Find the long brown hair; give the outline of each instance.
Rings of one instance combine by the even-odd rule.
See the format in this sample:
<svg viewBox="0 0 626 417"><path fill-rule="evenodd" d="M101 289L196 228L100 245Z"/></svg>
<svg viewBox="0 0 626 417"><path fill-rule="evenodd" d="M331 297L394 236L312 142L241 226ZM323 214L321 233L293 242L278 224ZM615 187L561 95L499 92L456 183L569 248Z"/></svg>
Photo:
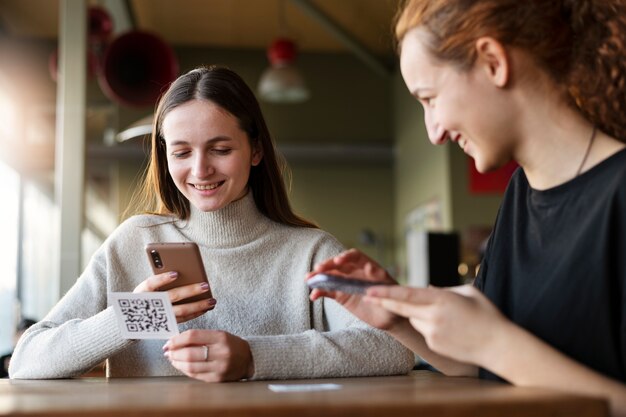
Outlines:
<svg viewBox="0 0 626 417"><path fill-rule="evenodd" d="M174 108L194 99L210 101L230 113L238 120L239 126L247 135L253 148L257 147L263 150L263 158L258 165L251 168L248 184L257 207L268 218L279 223L291 226L317 228L315 224L295 214L290 205L283 176L288 170L285 161L276 150L258 103L253 93L240 76L228 68L216 66L203 66L190 71L173 82L158 102L152 130L150 159L139 194L139 206L143 212L165 215L172 215L180 219L188 219L190 212L189 201L178 189L169 174L164 140L162 134L162 127L165 116Z"/></svg>
<svg viewBox="0 0 626 417"><path fill-rule="evenodd" d="M530 53L538 63L558 85L563 86L570 96L572 102L588 120L605 132L626 143L626 58L626 2L621 0L408 0L400 7L395 26L396 39L399 44L408 31L416 27L424 28L427 34L425 41L432 54L439 59L450 62L462 69L471 66L475 59L474 43L480 36L490 36L509 46L519 47Z"/></svg>

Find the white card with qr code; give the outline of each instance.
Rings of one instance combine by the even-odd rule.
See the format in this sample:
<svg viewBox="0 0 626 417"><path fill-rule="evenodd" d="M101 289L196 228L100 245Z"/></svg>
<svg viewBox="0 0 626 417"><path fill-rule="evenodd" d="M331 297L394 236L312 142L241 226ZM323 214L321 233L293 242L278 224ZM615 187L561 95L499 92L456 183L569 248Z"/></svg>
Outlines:
<svg viewBox="0 0 626 417"><path fill-rule="evenodd" d="M122 336L127 339L166 339L179 333L177 324L167 292L150 292L136 293L114 292L109 294L109 301L114 309Z"/></svg>

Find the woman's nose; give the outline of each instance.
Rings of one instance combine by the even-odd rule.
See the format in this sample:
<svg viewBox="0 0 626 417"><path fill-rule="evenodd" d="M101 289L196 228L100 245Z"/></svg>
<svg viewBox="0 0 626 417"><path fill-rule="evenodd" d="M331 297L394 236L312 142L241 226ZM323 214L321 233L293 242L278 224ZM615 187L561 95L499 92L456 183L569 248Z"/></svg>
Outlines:
<svg viewBox="0 0 626 417"><path fill-rule="evenodd" d="M439 124L435 122L431 111L426 110L424 114L425 125L429 139L432 144L437 145L444 144L449 138L449 133L446 129L442 128Z"/></svg>
<svg viewBox="0 0 626 417"><path fill-rule="evenodd" d="M197 178L205 178L210 176L214 174L215 170L212 163L210 158L205 155L199 155L194 158L192 169L192 175Z"/></svg>

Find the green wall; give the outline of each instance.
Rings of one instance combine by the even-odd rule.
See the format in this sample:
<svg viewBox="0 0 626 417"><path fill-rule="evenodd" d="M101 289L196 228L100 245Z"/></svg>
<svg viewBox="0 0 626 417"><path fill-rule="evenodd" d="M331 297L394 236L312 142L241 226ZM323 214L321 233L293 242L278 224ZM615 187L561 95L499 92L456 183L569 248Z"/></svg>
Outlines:
<svg viewBox="0 0 626 417"><path fill-rule="evenodd" d="M322 164L314 166L307 164L293 164L293 182L291 192L293 207L302 215L317 222L322 228L332 233L346 246L359 248L386 266L393 265L393 203L394 199L393 186L393 173L390 165L373 164ZM377 241L369 245L362 239L365 230L373 232Z"/></svg>

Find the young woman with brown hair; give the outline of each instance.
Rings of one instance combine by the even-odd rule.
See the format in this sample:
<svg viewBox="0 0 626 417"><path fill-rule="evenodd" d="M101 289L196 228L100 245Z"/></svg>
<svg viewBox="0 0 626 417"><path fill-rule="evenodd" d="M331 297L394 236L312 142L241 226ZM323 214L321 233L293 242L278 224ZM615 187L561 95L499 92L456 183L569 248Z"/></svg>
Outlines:
<svg viewBox="0 0 626 417"><path fill-rule="evenodd" d="M332 236L292 213L274 146L254 94L237 74L223 67L201 67L182 75L171 85L158 104L152 138L152 152L143 193L147 199L149 214L135 216L121 224L99 249L78 281L43 320L29 329L19 342L9 368L11 378L60 378L78 375L107 359L107 376L158 376L183 374L206 381L326 377L407 373L413 366L415 356L390 336L361 322L332 300L309 303L307 286L298 278L313 267L314 263L340 252L343 248ZM181 333L168 341L123 339L107 300L108 292L155 291L176 280L176 273L152 274L143 248L150 242L197 242L215 299L173 305ZM173 303L206 292L209 287L194 283L167 291Z"/></svg>

